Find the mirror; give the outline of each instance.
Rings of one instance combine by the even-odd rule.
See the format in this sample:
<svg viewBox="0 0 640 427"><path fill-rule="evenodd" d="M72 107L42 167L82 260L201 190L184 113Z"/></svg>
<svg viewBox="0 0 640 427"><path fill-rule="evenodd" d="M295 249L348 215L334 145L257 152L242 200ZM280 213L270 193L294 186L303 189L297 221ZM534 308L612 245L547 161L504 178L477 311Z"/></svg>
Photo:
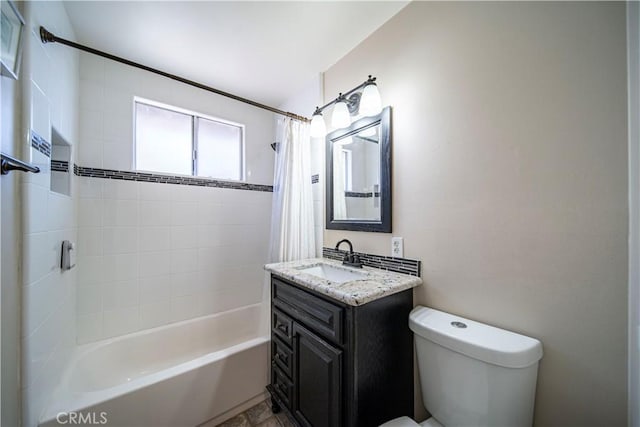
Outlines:
<svg viewBox="0 0 640 427"><path fill-rule="evenodd" d="M326 144L326 228L343 230L381 232L391 233L391 170L390 107L386 107L379 115L360 119L347 128L337 130L327 135Z"/></svg>

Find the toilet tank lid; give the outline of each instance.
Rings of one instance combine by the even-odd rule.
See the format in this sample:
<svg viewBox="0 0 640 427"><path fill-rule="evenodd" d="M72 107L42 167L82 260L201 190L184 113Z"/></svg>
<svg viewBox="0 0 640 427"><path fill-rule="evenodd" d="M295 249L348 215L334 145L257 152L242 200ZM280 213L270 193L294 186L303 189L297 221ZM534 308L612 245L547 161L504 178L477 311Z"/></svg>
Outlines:
<svg viewBox="0 0 640 427"><path fill-rule="evenodd" d="M527 367L539 361L543 354L541 342L536 339L498 328L426 307L418 306L410 312L409 321L410 328L415 334L451 350L482 361L504 367L513 368L522 368Z"/></svg>

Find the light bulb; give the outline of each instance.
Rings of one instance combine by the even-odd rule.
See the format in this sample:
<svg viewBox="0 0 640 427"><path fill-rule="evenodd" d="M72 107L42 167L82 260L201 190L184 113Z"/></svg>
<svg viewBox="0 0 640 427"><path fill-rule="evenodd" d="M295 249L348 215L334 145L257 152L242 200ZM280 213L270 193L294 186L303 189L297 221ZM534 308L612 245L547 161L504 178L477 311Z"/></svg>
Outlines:
<svg viewBox="0 0 640 427"><path fill-rule="evenodd" d="M346 102L340 101L335 104L332 114L332 119L331 123L334 128L344 128L350 126L351 122L350 116Z"/></svg>
<svg viewBox="0 0 640 427"><path fill-rule="evenodd" d="M362 93L360 100L360 107L359 111L361 115L366 116L373 116L379 114L382 110L382 104L379 92L377 87L375 83L370 83L365 86Z"/></svg>
<svg viewBox="0 0 640 427"><path fill-rule="evenodd" d="M326 126L323 117L321 113L317 111L313 116L311 121L310 128L310 136L314 138L324 138L326 134Z"/></svg>

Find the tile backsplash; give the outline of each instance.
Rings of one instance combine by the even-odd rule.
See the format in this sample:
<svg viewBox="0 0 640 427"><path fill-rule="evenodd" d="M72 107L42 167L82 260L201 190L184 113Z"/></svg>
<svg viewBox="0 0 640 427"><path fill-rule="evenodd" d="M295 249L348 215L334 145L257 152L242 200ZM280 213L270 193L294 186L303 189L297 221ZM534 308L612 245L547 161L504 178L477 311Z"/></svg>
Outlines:
<svg viewBox="0 0 640 427"><path fill-rule="evenodd" d="M359 256L363 265L389 271L407 274L420 277L421 275L421 262L416 260L378 255L358 252L353 252ZM333 248L323 247L323 257L338 260L342 260L344 256L349 251L337 250Z"/></svg>

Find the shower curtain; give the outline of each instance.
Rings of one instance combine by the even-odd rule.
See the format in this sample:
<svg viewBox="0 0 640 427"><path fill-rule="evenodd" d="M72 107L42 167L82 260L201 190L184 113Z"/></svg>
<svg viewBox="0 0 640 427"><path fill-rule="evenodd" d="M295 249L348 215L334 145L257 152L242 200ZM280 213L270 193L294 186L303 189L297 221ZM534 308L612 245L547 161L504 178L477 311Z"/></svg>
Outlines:
<svg viewBox="0 0 640 427"><path fill-rule="evenodd" d="M310 148L309 125L287 117L278 121L276 157L274 175L274 188L272 210L270 256L271 262L288 261L315 257L315 242L310 157Z"/></svg>

